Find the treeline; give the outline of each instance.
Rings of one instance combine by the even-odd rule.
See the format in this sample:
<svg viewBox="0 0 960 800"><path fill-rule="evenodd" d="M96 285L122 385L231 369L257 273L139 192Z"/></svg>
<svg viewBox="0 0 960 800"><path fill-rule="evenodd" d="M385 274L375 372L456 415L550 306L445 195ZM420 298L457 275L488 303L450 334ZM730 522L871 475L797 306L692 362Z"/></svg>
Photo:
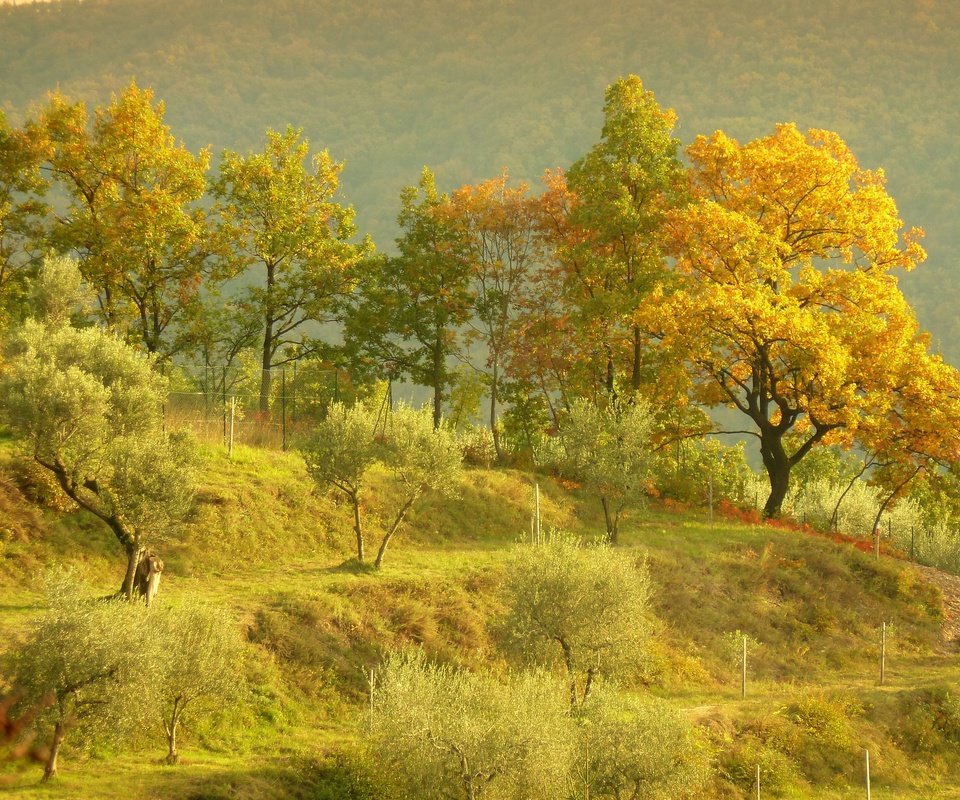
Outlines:
<svg viewBox="0 0 960 800"><path fill-rule="evenodd" d="M472 183L508 164L514 177L535 182L544 168L568 164L591 145L598 122L596 97L616 75L635 71L681 114L683 141L718 128L745 140L765 134L773 121L794 120L800 128L821 127L840 132L867 166L885 165L906 219L924 222L930 256L928 268L904 279L904 288L924 323L955 364L959 356L951 272L958 241L950 209L957 205L957 153L953 140L960 11L952 2L889 2L816 3L802 8L786 2L715 4L697 1L666 13L655 3L610 3L599 9L583 2L508 4L483 0L456 9L437 3L356 4L347 9L332 3L291 2L274 4L188 0L170 8L139 0L48 4L0 8L0 94L9 117L19 122L52 86L95 104L105 104L135 76L168 102L168 120L193 150L212 143L243 151L260 146L264 129L294 122L347 163L343 183L357 209L359 226L384 244L394 238L395 196L428 160L443 187Z"/></svg>
<svg viewBox="0 0 960 800"><path fill-rule="evenodd" d="M568 169L548 172L539 195L524 183L511 184L506 173L444 194L429 169L401 193L395 254L384 255L356 231L353 209L338 200L340 165L326 150L313 155L299 130L268 131L260 153L224 152L211 172L211 151L192 152L172 135L151 92L132 84L105 106L89 109L57 94L20 128L3 127L2 295L9 324L24 315L23 292L45 251L73 254L98 301L90 317L158 359L222 366L254 353L259 365L259 412L270 412L272 368L295 361L348 369L355 382L406 379L430 389L435 427L453 397L473 411L482 399L497 461L505 462L561 426L579 399L616 410L643 400L657 417L652 446L663 449L713 429L703 408L726 405L741 413L758 442L771 487L764 513L779 516L794 467L814 449L833 444L873 453L872 475L897 497L914 477L955 463L959 395L957 373L932 352L895 280L924 260L920 230L905 230L881 173L863 169L838 134L782 124L767 136L743 144L720 132L696 138L681 161L673 111L662 109L638 78L630 76L607 88L600 140ZM318 337L317 323L334 323L339 335ZM503 447L503 433L519 446Z"/></svg>

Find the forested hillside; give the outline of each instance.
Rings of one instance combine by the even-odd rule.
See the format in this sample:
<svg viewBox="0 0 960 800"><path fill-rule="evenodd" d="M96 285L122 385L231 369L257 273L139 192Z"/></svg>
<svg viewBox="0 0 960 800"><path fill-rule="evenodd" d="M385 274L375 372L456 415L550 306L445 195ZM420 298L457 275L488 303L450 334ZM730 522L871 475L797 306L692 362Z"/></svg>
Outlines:
<svg viewBox="0 0 960 800"><path fill-rule="evenodd" d="M303 126L313 145L347 162L342 184L344 198L356 207L359 231L372 233L380 249L392 245L400 187L414 183L424 163L432 167L443 190L495 175L506 165L513 177L536 181L545 168L568 165L596 139L603 88L621 74L638 73L663 105L676 109L683 143L717 128L743 140L770 133L780 120L838 131L866 168L883 167L906 224L925 227L929 261L902 281L922 323L954 363L960 362L954 274L959 236L955 222L960 196L960 158L953 137L960 124L960 92L956 80L960 47L960 6L948 0L826 2L748 1L724 4L695 0L669 7L654 2L493 2L362 2L347 4L290 0L267 4L246 0L186 0L170 3L147 0L93 0L0 8L0 103L15 124L51 89L100 105L135 78L167 103L167 123L194 151L206 145L243 151L259 146L266 127Z"/></svg>

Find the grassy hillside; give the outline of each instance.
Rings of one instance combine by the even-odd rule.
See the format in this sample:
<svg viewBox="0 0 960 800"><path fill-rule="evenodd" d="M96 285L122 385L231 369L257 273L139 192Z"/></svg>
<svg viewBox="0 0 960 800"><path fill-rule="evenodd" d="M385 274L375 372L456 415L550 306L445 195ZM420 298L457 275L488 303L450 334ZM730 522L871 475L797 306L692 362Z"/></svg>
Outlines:
<svg viewBox="0 0 960 800"><path fill-rule="evenodd" d="M532 475L510 471L470 470L457 502L427 502L413 514L410 528L391 549L381 574L359 571L350 560L349 509L316 492L296 455L239 448L231 461L216 447L204 454L202 488L186 532L161 546L167 564L160 599L189 595L229 607L249 639L251 695L242 709L185 732L182 765L165 768L160 727L124 753L65 754L56 786L40 787L37 767L9 776L0 793L18 797L311 798L362 797L364 774L356 746L365 708L366 673L390 649L416 643L438 660L497 671L505 668L495 625L503 609L498 589L506 556L529 524ZM710 526L700 510L680 511L654 506L630 517L623 531L623 557L648 560L655 587L656 643L642 674L628 688L657 695L683 708L711 749L715 771L710 797L747 798L755 765L762 764L771 797L857 798L863 747L871 748L875 793L886 798L960 797L960 701L955 688L960 672L954 644L941 642L941 594L906 564L887 557L878 563L858 549L806 532L720 520ZM75 564L97 592L108 594L118 586L122 561L116 544L94 522L60 505L54 491L16 461L10 441L4 443L0 487L0 641L7 650L42 609L38 577L49 563ZM603 527L597 501L540 474L544 522L591 537ZM742 701L730 634L742 630L759 643L751 652L748 697ZM380 475L368 509L373 531L389 513L394 488ZM890 629L887 686L877 687L878 627L885 619Z"/></svg>
<svg viewBox="0 0 960 800"><path fill-rule="evenodd" d="M638 73L663 105L677 109L683 142L719 128L741 139L768 134L777 121L836 130L867 168L884 167L906 223L926 227L930 262L905 280L905 290L953 363L959 363L954 254L960 245L954 212L960 202L960 156L954 142L960 106L960 6L952 0L817 0L801 4L780 0L744 0L734 3L688 0L668 6L648 0L610 3L482 0L458 3L429 0L333 2L230 0L181 0L173 4L147 0L67 0L0 8L0 106L16 121L47 92L57 87L76 98L102 104L133 77L165 99L173 131L192 147L249 149L260 145L266 127L303 126L312 142L348 162L343 177L345 197L357 207L360 231L371 231L380 247L391 245L400 187L415 182L424 163L434 167L442 189L492 176L506 165L515 177L536 182L544 169L568 165L599 137L603 88L622 74Z"/></svg>

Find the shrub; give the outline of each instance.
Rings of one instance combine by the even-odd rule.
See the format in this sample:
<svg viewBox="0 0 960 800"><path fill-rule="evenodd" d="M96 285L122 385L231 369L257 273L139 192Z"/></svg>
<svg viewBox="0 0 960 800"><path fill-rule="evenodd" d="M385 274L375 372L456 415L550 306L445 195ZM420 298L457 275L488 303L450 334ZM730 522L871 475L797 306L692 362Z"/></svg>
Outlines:
<svg viewBox="0 0 960 800"><path fill-rule="evenodd" d="M382 778L393 776L405 795L426 800L451 798L501 800L550 800L564 796L574 745L573 729L559 687L542 673L509 675L504 681L442 665L429 664L420 651L392 655L376 675L368 736L377 771Z"/></svg>
<svg viewBox="0 0 960 800"><path fill-rule="evenodd" d="M571 706L581 704L589 695L594 679L603 675L632 675L640 670L646 656L650 628L649 613L650 580L646 565L636 566L630 558L606 545L584 546L567 534L555 533L544 546L518 546L508 566L506 577L506 602L509 609L504 625L508 646L528 663L540 665L562 665L567 678Z"/></svg>

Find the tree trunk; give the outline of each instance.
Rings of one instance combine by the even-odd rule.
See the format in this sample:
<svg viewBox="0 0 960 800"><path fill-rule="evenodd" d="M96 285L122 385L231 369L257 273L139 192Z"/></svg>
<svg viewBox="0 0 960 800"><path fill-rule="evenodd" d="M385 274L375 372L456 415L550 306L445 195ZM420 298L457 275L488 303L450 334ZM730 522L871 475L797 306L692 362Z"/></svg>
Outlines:
<svg viewBox="0 0 960 800"><path fill-rule="evenodd" d="M601 501L604 513L607 537L608 543L616 545L618 536L618 516L611 513L609 502L606 497L601 496Z"/></svg>
<svg viewBox="0 0 960 800"><path fill-rule="evenodd" d="M261 369L261 379L259 403L260 413L266 415L269 411L269 400L271 385L271 372L274 344L274 334L273 330L274 316L272 301L273 288L275 281L275 264L267 263L266 295L264 313L264 335L262 348Z"/></svg>
<svg viewBox="0 0 960 800"><path fill-rule="evenodd" d="M49 755L46 763L42 780L44 783L57 775L58 767L58 756L65 733L64 726L62 721L58 721L55 725L54 735L51 743Z"/></svg>
<svg viewBox="0 0 960 800"><path fill-rule="evenodd" d="M402 507L390 528L384 536L378 551L374 566L378 571L381 567L383 558L390 540L404 520L405 516L419 495L419 492L410 497Z"/></svg>
<svg viewBox="0 0 960 800"><path fill-rule="evenodd" d="M433 385L433 425L435 429L439 428L442 420L443 386L444 382L443 357L443 353L440 340L439 335L433 347L433 361L432 365Z"/></svg>
<svg viewBox="0 0 960 800"><path fill-rule="evenodd" d="M761 429L761 456L769 478L771 490L764 507L764 517L770 519L779 518L782 512L782 505L788 492L791 465L783 446L782 434L774 429Z"/></svg>
<svg viewBox="0 0 960 800"><path fill-rule="evenodd" d="M271 374L273 342L273 338L272 325L268 323L265 328L262 354L261 369L261 379L259 399L259 409L261 414L265 415L269 413L269 406L271 386Z"/></svg>
<svg viewBox="0 0 960 800"><path fill-rule="evenodd" d="M632 390L636 393L641 388L642 347L643 342L640 328L634 325L633 332L633 359L631 383Z"/></svg>
<svg viewBox="0 0 960 800"><path fill-rule="evenodd" d="M127 561L127 566L121 592L129 602L133 600L137 568L144 551L144 548L140 546L139 541L136 540L126 545Z"/></svg>
<svg viewBox="0 0 960 800"><path fill-rule="evenodd" d="M354 529L356 537L358 563L363 564L365 559L364 544L361 521L359 498L356 494L352 494L350 497L354 513Z"/></svg>
<svg viewBox="0 0 960 800"><path fill-rule="evenodd" d="M608 345L606 348L607 359L606 364L605 387L608 394L611 398L615 397L615 370L613 358L611 350Z"/></svg>
<svg viewBox="0 0 960 800"><path fill-rule="evenodd" d="M498 386L499 388L499 367L497 358L494 356L492 368L493 369L491 381L490 398L490 425L497 461L501 465L504 461L504 455L502 449L497 422Z"/></svg>
<svg viewBox="0 0 960 800"><path fill-rule="evenodd" d="M165 761L169 765L173 765L178 763L180 759L179 755L177 751L176 738L177 729L182 711L179 698L174 700L174 706L169 723L165 722L164 725L168 743L168 754Z"/></svg>

